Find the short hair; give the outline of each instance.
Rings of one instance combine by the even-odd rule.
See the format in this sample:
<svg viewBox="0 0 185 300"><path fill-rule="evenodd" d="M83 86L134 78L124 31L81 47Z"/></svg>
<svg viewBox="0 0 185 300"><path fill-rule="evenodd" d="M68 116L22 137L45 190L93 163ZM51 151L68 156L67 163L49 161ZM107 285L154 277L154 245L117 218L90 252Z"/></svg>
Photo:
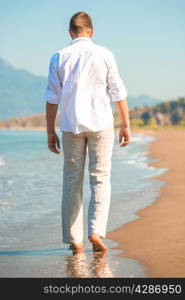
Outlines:
<svg viewBox="0 0 185 300"><path fill-rule="evenodd" d="M90 16L86 13L82 11L76 13L71 17L69 25L69 29L74 33L76 34L81 33L89 29L93 30L92 20Z"/></svg>

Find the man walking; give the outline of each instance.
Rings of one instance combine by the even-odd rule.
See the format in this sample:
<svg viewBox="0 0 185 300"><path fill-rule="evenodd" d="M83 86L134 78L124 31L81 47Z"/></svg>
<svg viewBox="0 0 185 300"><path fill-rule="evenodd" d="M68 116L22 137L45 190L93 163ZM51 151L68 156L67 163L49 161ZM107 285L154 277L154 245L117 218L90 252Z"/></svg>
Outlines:
<svg viewBox="0 0 185 300"><path fill-rule="evenodd" d="M129 117L127 101L127 92L124 84L119 75L116 62L111 51L92 42L93 28L92 21L89 15L84 12L79 12L72 16L69 26L69 32L72 39L70 45L60 50L51 57L49 69L47 89L45 93L47 129L48 137L48 148L54 153L59 154L60 144L59 139L55 131L55 121L59 103L61 110L60 130L62 133L62 144L64 156L63 175L62 206L62 217L63 243L69 243L73 251L79 251L83 249L83 183L86 154L88 148L89 164L88 168L89 173L91 193L91 197L88 210L88 236L89 240L92 244L94 250L106 251L108 249L101 239L106 237L106 229L110 204L111 194L111 185L110 181L111 171L111 160L114 141L114 121L111 107L110 100L114 102L121 120L122 126L119 132L119 140L120 146L127 146L130 142L130 136Z"/></svg>

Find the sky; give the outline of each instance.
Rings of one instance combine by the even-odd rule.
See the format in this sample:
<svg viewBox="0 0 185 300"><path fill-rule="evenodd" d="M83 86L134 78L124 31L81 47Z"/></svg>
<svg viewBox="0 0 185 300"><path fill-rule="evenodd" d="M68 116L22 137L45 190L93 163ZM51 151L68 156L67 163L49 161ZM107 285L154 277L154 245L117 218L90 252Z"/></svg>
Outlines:
<svg viewBox="0 0 185 300"><path fill-rule="evenodd" d="M166 100L170 100L176 98L185 96L185 0L97 0L92 1L86 0L51 0L5 0L0 0L0 57L16 68L28 70L37 75L42 75L47 77L50 57L58 50L69 45L71 39L68 33L68 26L70 18L73 14L79 11L85 11L92 17L94 28L93 42L108 48L113 52L118 64L120 74L128 90L128 95L136 96L144 94Z"/></svg>

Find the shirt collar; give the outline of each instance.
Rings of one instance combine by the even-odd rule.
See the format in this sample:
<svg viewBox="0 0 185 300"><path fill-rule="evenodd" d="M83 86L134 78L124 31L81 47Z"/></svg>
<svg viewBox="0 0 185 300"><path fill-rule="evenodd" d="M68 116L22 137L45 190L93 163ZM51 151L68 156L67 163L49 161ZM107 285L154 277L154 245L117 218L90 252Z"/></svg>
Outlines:
<svg viewBox="0 0 185 300"><path fill-rule="evenodd" d="M71 44L75 43L79 41L87 41L92 42L90 38L88 37L80 37L73 39L71 42Z"/></svg>

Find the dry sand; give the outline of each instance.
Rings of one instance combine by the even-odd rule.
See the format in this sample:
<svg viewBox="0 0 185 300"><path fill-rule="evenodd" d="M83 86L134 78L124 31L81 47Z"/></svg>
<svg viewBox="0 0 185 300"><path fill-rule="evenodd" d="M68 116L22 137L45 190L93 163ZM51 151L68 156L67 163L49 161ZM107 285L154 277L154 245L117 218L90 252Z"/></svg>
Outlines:
<svg viewBox="0 0 185 300"><path fill-rule="evenodd" d="M137 212L139 218L113 231L108 233L107 237L115 241L119 244L116 248L125 251L118 256L136 259L145 267L147 277L159 277L164 278L185 277L185 130L177 129L162 129L158 130L132 130L132 134L138 132L156 136L156 140L148 145L149 157L160 159L150 164L155 167L164 168L168 168L168 171L161 175L154 178L164 181L166 183L160 190L160 195L153 204Z"/></svg>

